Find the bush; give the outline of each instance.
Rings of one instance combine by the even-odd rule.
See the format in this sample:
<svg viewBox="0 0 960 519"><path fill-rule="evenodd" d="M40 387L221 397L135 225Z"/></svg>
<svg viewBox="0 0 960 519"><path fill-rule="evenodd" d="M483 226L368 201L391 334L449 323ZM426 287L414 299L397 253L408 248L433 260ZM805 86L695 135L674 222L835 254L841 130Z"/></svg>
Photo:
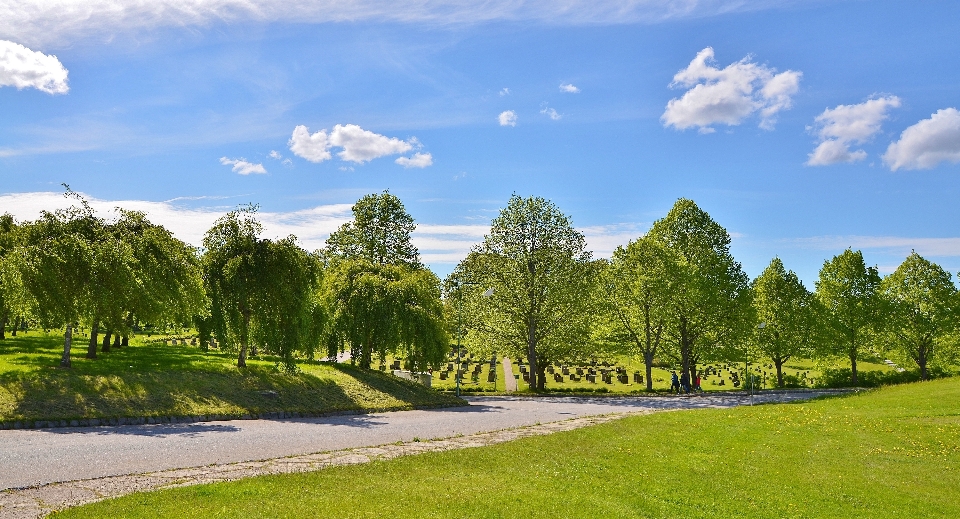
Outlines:
<svg viewBox="0 0 960 519"><path fill-rule="evenodd" d="M876 387L920 381L920 373L918 368L917 370L893 371L858 371L858 387ZM834 388L849 387L854 386L851 382L852 372L850 368L825 369L819 380L816 381L816 387ZM931 379L950 377L955 374L937 366L928 370Z"/></svg>

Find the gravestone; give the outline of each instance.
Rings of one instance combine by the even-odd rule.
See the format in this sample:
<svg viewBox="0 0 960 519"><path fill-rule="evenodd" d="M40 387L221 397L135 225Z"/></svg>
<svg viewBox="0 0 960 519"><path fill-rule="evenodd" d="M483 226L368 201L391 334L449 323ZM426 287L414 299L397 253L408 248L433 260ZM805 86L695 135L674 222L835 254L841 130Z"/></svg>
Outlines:
<svg viewBox="0 0 960 519"><path fill-rule="evenodd" d="M446 371L441 371L439 375L440 380L447 380L448 376L448 372Z"/></svg>
<svg viewBox="0 0 960 519"><path fill-rule="evenodd" d="M561 373L564 375L569 375L570 373L570 371L568 367L564 366L563 368L562 366Z"/></svg>
<svg viewBox="0 0 960 519"><path fill-rule="evenodd" d="M638 371L634 373L634 383L641 384L643 383L643 375L641 375L639 371Z"/></svg>
<svg viewBox="0 0 960 519"><path fill-rule="evenodd" d="M393 370L400 370L401 368L401 364L399 360L394 360L394 361L391 368Z"/></svg>
<svg viewBox="0 0 960 519"><path fill-rule="evenodd" d="M546 372L552 374L554 373L554 368L552 365L548 365L546 368Z"/></svg>
<svg viewBox="0 0 960 519"><path fill-rule="evenodd" d="M517 390L517 381L513 374L512 369L511 360L507 357L502 357L502 363L504 375L505 388L505 392L513 392Z"/></svg>
<svg viewBox="0 0 960 519"><path fill-rule="evenodd" d="M629 379L626 373L622 373L618 375L618 381L622 384L627 384L629 383Z"/></svg>
<svg viewBox="0 0 960 519"><path fill-rule="evenodd" d="M564 379L562 375L558 373L554 373L554 378L555 382L561 383L564 382Z"/></svg>
<svg viewBox="0 0 960 519"><path fill-rule="evenodd" d="M489 369L487 380L490 383L495 383L496 381L496 372L495 368L490 370Z"/></svg>
<svg viewBox="0 0 960 519"><path fill-rule="evenodd" d="M596 379L595 374L591 373L586 374L586 378L589 383L596 383Z"/></svg>
<svg viewBox="0 0 960 519"><path fill-rule="evenodd" d="M584 372L583 368L578 367L577 369L576 367L576 374L581 376L585 373Z"/></svg>

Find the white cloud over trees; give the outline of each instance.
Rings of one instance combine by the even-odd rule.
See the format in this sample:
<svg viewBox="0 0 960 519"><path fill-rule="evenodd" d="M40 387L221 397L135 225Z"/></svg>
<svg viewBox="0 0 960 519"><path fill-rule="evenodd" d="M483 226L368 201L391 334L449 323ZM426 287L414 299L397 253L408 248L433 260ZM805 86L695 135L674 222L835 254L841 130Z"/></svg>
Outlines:
<svg viewBox="0 0 960 519"><path fill-rule="evenodd" d="M0 40L0 86L12 86L20 90L27 88L33 88L51 94L65 94L69 91L68 80L68 72L56 56L43 54L11 41Z"/></svg>
<svg viewBox="0 0 960 519"><path fill-rule="evenodd" d="M306 126L298 125L294 130L288 142L289 149L296 155L316 164L332 158L331 148L341 148L337 155L341 160L361 164L381 157L405 153L422 146L414 137L407 141L382 135L364 129L357 125L351 124L342 125L338 124L328 133L324 129L311 134ZM406 167L426 167L432 164L432 154L417 153L413 156L397 163Z"/></svg>
<svg viewBox="0 0 960 519"><path fill-rule="evenodd" d="M809 155L807 165L818 166L842 163L851 163L865 159L867 154L863 149L851 151L850 145L866 143L881 130L882 122L889 117L889 109L901 107L901 100L895 95L870 99L862 103L851 105L839 105L833 109L828 108L814 119L820 144Z"/></svg>
<svg viewBox="0 0 960 519"><path fill-rule="evenodd" d="M891 143L883 157L884 163L893 171L900 169L931 169L944 162L960 163L960 112L955 108L940 109L929 118L922 120L906 129L902 132L898 141Z"/></svg>
<svg viewBox="0 0 960 519"><path fill-rule="evenodd" d="M681 97L669 100L661 119L663 125L680 130L698 128L701 133L712 133L716 124L735 126L754 114L760 114L760 128L773 130L778 112L791 108L792 97L798 90L802 72L789 70L779 73L773 68L753 62L749 56L722 69L715 66L713 47L707 47L698 53L688 66L674 76L671 87L688 89Z"/></svg>

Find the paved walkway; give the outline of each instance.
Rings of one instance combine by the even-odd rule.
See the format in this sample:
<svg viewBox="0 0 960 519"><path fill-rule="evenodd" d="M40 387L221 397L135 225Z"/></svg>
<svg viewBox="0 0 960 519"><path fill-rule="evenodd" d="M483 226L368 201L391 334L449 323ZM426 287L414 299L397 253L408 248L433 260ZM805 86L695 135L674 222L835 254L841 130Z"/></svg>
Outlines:
<svg viewBox="0 0 960 519"><path fill-rule="evenodd" d="M741 395L701 395L688 397L605 397L601 398L545 397L539 398L469 397L470 407L292 420L268 420L34 430L0 431L0 491L0 517L41 517L51 511L137 491L249 477L255 475L316 470L333 465L352 464L430 450L443 450L492 444L520 437L567 430L631 414L663 410L738 406L750 401ZM810 398L830 392L792 392L757 396L754 402L787 401Z"/></svg>

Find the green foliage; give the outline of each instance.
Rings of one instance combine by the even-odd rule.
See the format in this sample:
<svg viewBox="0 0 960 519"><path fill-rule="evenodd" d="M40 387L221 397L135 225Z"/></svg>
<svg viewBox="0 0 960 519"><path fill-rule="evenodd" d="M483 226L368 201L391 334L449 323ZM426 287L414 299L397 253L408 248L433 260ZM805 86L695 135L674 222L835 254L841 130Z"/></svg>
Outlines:
<svg viewBox="0 0 960 519"><path fill-rule="evenodd" d="M755 329L752 342L758 354L772 360L777 370L779 387L785 385L782 370L784 363L795 357L810 357L815 350L820 333L822 312L816 299L805 287L793 271L787 271L778 257L774 258L770 264L752 284L753 294L753 303L756 310L756 319L762 326L758 325Z"/></svg>
<svg viewBox="0 0 960 519"><path fill-rule="evenodd" d="M826 354L847 355L851 364L851 381L853 385L858 385L857 362L870 334L877 332L884 315L883 301L880 295L881 280L876 267L866 267L861 251L847 250L824 263L816 287L816 295L827 310L827 324L837 335L836 339L827 343Z"/></svg>
<svg viewBox="0 0 960 519"><path fill-rule="evenodd" d="M960 311L960 296L949 273L914 252L890 275L882 281L882 293L888 305L883 328L888 332L895 349L903 356L917 364L922 379L928 379L928 364L936 359L940 349L956 349L956 338L951 336L957 329L958 311Z"/></svg>
<svg viewBox="0 0 960 519"><path fill-rule="evenodd" d="M593 290L598 266L592 262L582 234L573 228L570 220L553 203L538 197L523 198L513 195L507 205L492 222L490 233L457 267L446 282L448 301L460 300L471 309L470 328L500 353L527 358L531 368L530 384L532 389L543 389L545 384L544 369L548 363L589 358L592 352L588 344Z"/></svg>
<svg viewBox="0 0 960 519"><path fill-rule="evenodd" d="M331 312L332 355L342 345L348 346L362 368L369 368L374 354L384 360L387 355L402 356L407 359L410 369L419 371L438 366L444 357L449 339L445 329L439 279L429 270L412 268L402 265L376 264L360 258L336 260L330 265L325 280L326 300Z"/></svg>
<svg viewBox="0 0 960 519"><path fill-rule="evenodd" d="M615 250L609 265L603 269L600 278L601 289L596 296L599 301L599 318L602 324L598 327L604 334L606 339L621 347L619 352L644 359L647 390L652 390L652 371L654 360L663 345L674 307L677 288L682 276L680 260L675 251L648 237L643 237Z"/></svg>
<svg viewBox="0 0 960 519"><path fill-rule="evenodd" d="M679 259L679 270L673 286L674 294L668 335L674 348L669 352L680 363L682 370L693 378L698 363L719 358L735 358L735 351L742 348L742 340L749 335L753 320L747 276L729 251L730 237L727 231L691 200L679 199L665 217L655 222L647 236L652 240L675 252Z"/></svg>
<svg viewBox="0 0 960 519"><path fill-rule="evenodd" d="M417 249L410 240L410 235L416 226L413 219L406 211L399 198L385 191L381 194L372 194L364 196L352 208L354 220L343 225L327 239L325 252L332 258L362 259L377 265L402 265L416 269L422 268Z"/></svg>

